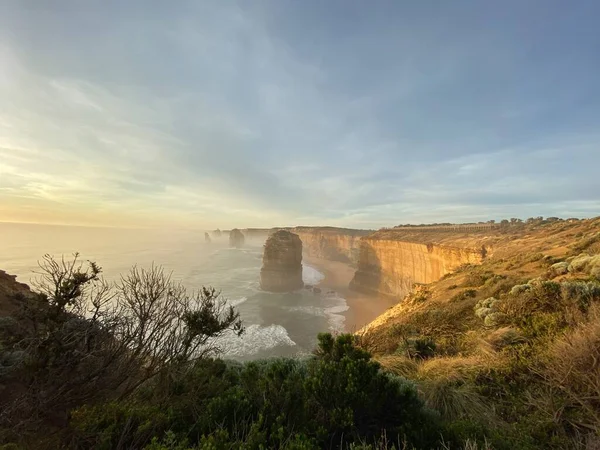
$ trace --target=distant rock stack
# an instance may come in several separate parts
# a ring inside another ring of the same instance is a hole
[[[221,237],[222,233],[220,229],[217,229],[212,232],[214,238],[218,238],[217,239]]]
[[[229,240],[229,246],[232,247],[239,248],[243,246],[245,241],[244,235],[243,234],[239,229],[235,228],[230,231]]]
[[[212,240],[208,232],[206,232],[204,233],[205,237],[205,242],[207,243],[211,243],[212,241]]]
[[[280,230],[270,235],[265,244],[263,258],[263,265],[261,271],[261,276],[260,285],[263,290],[275,292],[285,292],[297,290],[303,288],[302,271],[302,242],[298,235],[285,230]]]

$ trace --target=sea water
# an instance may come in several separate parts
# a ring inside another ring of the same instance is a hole
[[[288,293],[268,293],[259,288],[259,275],[262,262],[263,240],[248,240],[242,249],[229,248],[226,235],[209,243],[204,242],[204,231],[188,230],[142,230],[0,223],[0,269],[18,276],[19,281],[29,283],[36,277],[37,262],[45,254],[68,258],[77,251],[81,259],[94,261],[102,267],[104,277],[110,281],[116,281],[134,265],[147,268],[153,264],[159,265],[190,290],[197,290],[204,286],[216,288],[227,302],[239,311],[246,330],[240,338],[229,332],[218,341],[224,357],[243,360],[277,356],[304,355],[313,350],[318,332],[338,332],[344,329],[344,312],[348,308],[345,300],[335,292],[324,289],[318,294],[307,288]],[[324,277],[316,268],[303,264],[303,277],[306,284],[315,285]]]

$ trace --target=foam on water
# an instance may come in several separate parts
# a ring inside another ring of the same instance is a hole
[[[344,332],[345,317],[342,313],[348,310],[349,307],[345,299],[336,293],[326,296],[328,301],[329,305],[324,311],[328,318],[329,323],[331,331],[339,332]]]
[[[234,307],[239,305],[243,303],[248,300],[248,297],[244,297],[246,296],[239,298],[240,299],[232,300],[229,303],[229,304]]]
[[[255,354],[263,350],[267,350],[279,346],[296,346],[296,344],[289,336],[286,329],[280,325],[276,325],[262,326],[254,324],[247,327],[244,334],[240,337],[236,336],[233,332],[225,334],[216,341],[217,345],[224,350],[223,356],[232,358],[251,355]]]
[[[284,307],[284,309],[292,313],[299,312],[312,315],[318,317],[326,317],[329,325],[329,329],[334,332],[344,332],[345,317],[342,313],[348,310],[349,308],[345,299],[335,292],[321,297],[323,302],[322,306],[313,306],[309,305],[303,306],[294,306]]]
[[[325,278],[325,275],[320,272],[314,268],[303,263],[303,271],[302,273],[303,283],[313,285],[317,284]]]

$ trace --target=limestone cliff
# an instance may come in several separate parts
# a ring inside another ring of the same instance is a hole
[[[260,285],[263,290],[278,292],[294,291],[303,287],[302,274],[302,242],[299,237],[295,234],[285,230],[281,230],[272,234],[267,240],[264,247],[263,262],[261,273]]]
[[[239,229],[235,228],[230,231],[229,236],[229,246],[232,247],[239,248],[243,246],[245,241],[244,235],[242,233]]]
[[[424,284],[434,282],[464,264],[480,264],[489,250],[481,243],[486,241],[483,236],[464,238],[460,236],[445,236],[441,242],[426,242],[435,235],[414,232],[410,234],[379,232],[361,239],[358,267],[350,287],[360,291],[378,293],[401,298],[409,292],[415,283]]]
[[[366,230],[358,230],[329,227],[297,227],[291,230],[298,235],[302,242],[305,255],[320,258],[344,262],[356,266],[359,260],[360,238],[373,232]]]

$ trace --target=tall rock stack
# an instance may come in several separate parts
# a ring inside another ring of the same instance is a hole
[[[263,262],[261,273],[260,285],[263,290],[275,292],[284,292],[297,290],[303,288],[302,271],[302,242],[298,235],[285,230],[280,230],[270,235],[266,242],[264,247]]]
[[[214,238],[220,238],[222,234],[221,230],[219,229],[217,229],[212,232]]]
[[[229,240],[229,246],[232,247],[239,248],[243,246],[245,241],[244,235],[243,234],[239,229],[235,228],[230,231]]]
[[[212,240],[208,232],[206,232],[204,233],[205,237],[205,242],[207,243],[211,243],[212,241]]]

